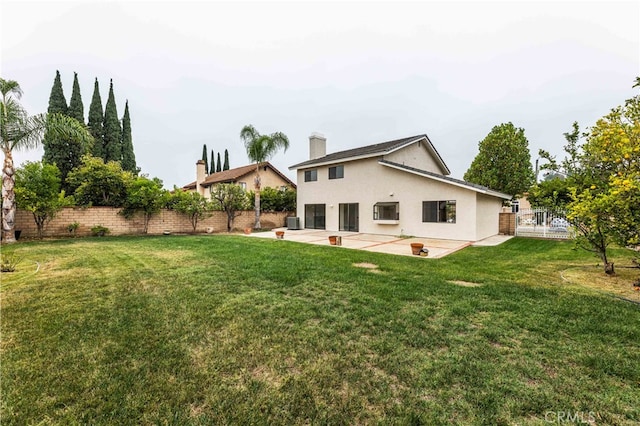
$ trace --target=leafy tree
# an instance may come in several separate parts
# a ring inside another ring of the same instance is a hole
[[[20,168],[16,170],[16,182],[15,193],[17,206],[23,210],[32,212],[37,228],[38,237],[42,238],[43,232],[46,225],[63,207],[72,204],[71,200],[65,197],[64,191],[61,191],[61,185],[60,172],[56,166],[52,164],[37,162],[27,162]]]
[[[214,209],[224,211],[227,215],[227,230],[229,233],[232,229],[234,219],[242,213],[248,206],[248,201],[246,191],[240,186],[236,184],[218,184],[213,189],[211,196]]]
[[[108,99],[105,108],[105,112],[103,121],[104,143],[104,148],[103,157],[105,162],[114,161],[121,161],[122,157],[122,136],[121,138],[122,131],[120,125],[120,121],[118,117],[115,99],[113,89],[113,82],[111,79]]]
[[[289,141],[286,135],[280,132],[276,132],[269,135],[262,135],[251,125],[246,125],[241,129],[240,136],[244,143],[247,154],[250,160],[256,163],[256,176],[254,180],[255,198],[254,202],[255,218],[254,228],[258,229],[261,228],[260,219],[260,192],[261,188],[260,169],[260,165],[271,158],[279,149],[287,150],[289,146]]]
[[[554,176],[554,177],[535,184],[529,191],[527,198],[533,207],[538,207],[550,209],[556,209],[565,210],[567,205],[573,200],[571,190],[573,181],[562,177]]]
[[[261,192],[261,212],[283,212],[294,211],[296,208],[296,191],[289,189],[282,190],[270,187],[264,187]]]
[[[123,170],[136,174],[138,173],[132,139],[130,115],[128,105],[128,99],[125,104],[125,109],[122,121],[122,139],[121,143],[122,151],[122,158],[121,162]]]
[[[209,174],[211,174],[215,173],[215,161],[214,152],[215,151],[211,150],[211,161],[210,165]],[[206,167],[206,164],[205,165]]]
[[[150,179],[145,176],[137,176],[127,184],[127,189],[121,213],[127,218],[131,218],[138,212],[142,213],[144,226],[143,233],[148,233],[148,225],[152,216],[158,213],[167,203],[169,196],[168,192],[162,187],[162,181],[157,178]]]
[[[211,216],[214,207],[212,203],[208,201],[205,197],[196,192],[187,192],[174,186],[173,194],[171,194],[168,204],[169,208],[182,214],[186,215],[189,219],[195,233],[199,221]]]
[[[74,80],[73,84],[72,93],[70,100],[68,111],[68,115],[73,118],[74,118],[79,122],[84,124],[84,108],[81,95],[78,79],[78,75],[74,71]]]
[[[216,172],[221,172],[222,170],[221,159],[220,152],[218,152],[217,155]]]
[[[541,166],[539,170],[547,170],[545,178],[542,182],[537,182],[530,188],[528,198],[532,206],[564,210],[573,199],[572,192],[572,188],[580,187],[584,186],[585,177],[580,162],[581,148],[580,139],[581,135],[578,123],[574,122],[572,132],[563,133],[567,143],[563,148],[566,155],[562,161],[558,163],[555,156],[551,156],[549,152],[541,149],[538,154],[540,158],[548,161]]]
[[[206,144],[203,144],[202,157],[203,162],[204,160],[205,166],[205,171],[208,172],[210,171],[208,157],[207,155],[208,153]]]
[[[229,165],[229,156],[228,151],[229,150],[225,149],[224,158],[224,164],[222,170],[229,170],[230,166]]]
[[[94,89],[88,115],[88,124],[89,130],[95,141],[94,143],[92,152],[93,156],[100,158],[104,158],[104,134],[103,123],[104,119],[103,110],[99,88],[99,84],[96,77],[94,85]]]
[[[610,275],[614,275],[614,264],[608,260],[607,248],[612,242],[612,224],[610,219],[611,207],[602,196],[599,196],[598,191],[592,191],[597,188],[594,184],[592,187],[581,190],[573,187],[572,196],[574,200],[568,207],[569,211],[567,216],[574,226],[576,230],[575,242],[578,246],[597,255],[602,260],[604,267],[604,272]]]
[[[45,130],[68,139],[81,141],[90,145],[92,138],[83,125],[73,118],[60,114],[39,115],[29,116],[22,106],[18,101],[22,94],[22,90],[17,82],[0,78],[0,92],[2,96],[0,104],[0,143],[4,156],[4,162],[2,172],[2,225],[3,237],[7,243],[15,243],[15,171],[12,153],[16,150],[34,148],[38,146]]]
[[[583,153],[580,158],[585,185],[575,187],[574,200],[569,206],[569,216],[577,225],[583,247],[595,251],[604,262],[605,272],[614,274],[614,264],[607,261],[606,250],[608,243],[613,242],[623,246],[640,245],[640,166],[640,95],[626,101],[625,105],[614,108],[609,114],[599,120],[590,130],[586,142],[582,147]]]
[[[523,128],[516,128],[511,122],[495,126],[487,136],[479,144],[479,152],[472,162],[471,166],[464,175],[464,179],[469,182],[479,184],[516,197],[527,191],[534,182],[534,176],[528,144]]]
[[[107,206],[120,207],[124,205],[127,192],[127,184],[133,180],[133,175],[129,172],[124,171],[119,162],[113,161],[105,163],[103,159],[90,156],[85,156],[80,167],[70,173],[67,179],[70,186],[74,191],[74,196],[77,204],[83,206]]]

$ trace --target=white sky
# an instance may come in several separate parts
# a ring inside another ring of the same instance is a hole
[[[123,115],[125,100],[129,100],[136,159],[144,174],[163,179],[166,188],[195,181],[195,163],[201,156],[203,143],[216,152],[229,149],[232,168],[249,163],[238,133],[245,124],[252,124],[262,133],[281,131],[289,136],[291,149],[272,158],[273,164],[295,181],[289,166],[308,159],[308,136],[315,131],[327,136],[327,153],[423,133],[427,133],[456,178],[461,178],[477,153],[478,144],[495,125],[510,121],[526,130],[533,162],[540,147],[562,155],[563,136],[577,120],[584,129],[638,91],[631,88],[640,71],[640,2],[430,2],[257,2],[171,1],[108,2],[103,1],[45,2],[0,0],[0,77],[19,81],[24,93],[22,102],[30,114],[45,112],[56,70],[60,70],[66,99],[70,100],[74,72],[78,72],[86,119],[93,91],[94,78],[98,78],[104,107],[112,78],[119,116]],[[15,155],[17,162],[41,159],[42,149]]]

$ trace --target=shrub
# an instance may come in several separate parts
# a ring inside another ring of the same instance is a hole
[[[110,233],[110,230],[106,227],[99,225],[98,225],[91,228],[91,232],[93,236],[104,236]]]
[[[0,255],[0,272],[15,272],[17,265],[21,262],[21,258],[11,251],[4,250]]]
[[[80,225],[81,224],[77,221],[67,225],[67,229],[69,233],[75,235],[76,232]]]

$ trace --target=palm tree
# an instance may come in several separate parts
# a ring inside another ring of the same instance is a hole
[[[280,149],[287,150],[289,146],[289,141],[286,135],[280,132],[276,132],[269,135],[260,135],[252,125],[245,125],[240,132],[240,138],[243,140],[249,159],[256,163],[256,175],[254,181],[255,187],[255,221],[254,228],[261,228],[260,219],[260,191],[261,187],[260,172],[260,168],[261,164],[267,161]]]
[[[0,92],[2,96],[0,103],[0,146],[4,155],[4,162],[2,172],[2,233],[6,243],[12,243],[16,241],[14,232],[16,207],[15,200],[15,169],[12,154],[13,150],[29,149],[37,147],[40,143],[45,130],[49,130],[62,137],[72,140],[79,140],[87,144],[91,143],[93,139],[84,126],[73,118],[59,114],[40,114],[30,117],[18,101],[23,93],[17,81],[0,79]]]

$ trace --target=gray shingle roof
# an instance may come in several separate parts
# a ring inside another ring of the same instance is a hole
[[[303,168],[317,164],[331,163],[358,157],[364,157],[378,155],[383,155],[399,147],[417,140],[426,139],[430,145],[441,164],[447,169],[446,165],[431,143],[426,134],[422,134],[380,143],[333,153],[321,157],[296,164],[289,167],[291,169]]]

